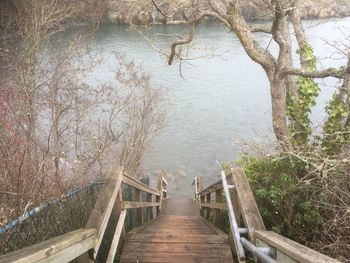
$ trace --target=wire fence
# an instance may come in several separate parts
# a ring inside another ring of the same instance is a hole
[[[97,198],[104,183],[102,182],[96,182],[86,186],[77,188],[65,194],[60,198],[56,198],[49,202],[28,212],[12,221],[0,229],[0,255],[6,254],[13,251],[32,245],[36,244],[54,237],[85,227],[87,222],[96,202]]]

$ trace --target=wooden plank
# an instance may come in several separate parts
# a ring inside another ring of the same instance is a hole
[[[49,240],[40,243],[36,245],[32,246],[19,250],[13,252],[0,257],[0,263],[11,262],[19,263],[38,262],[42,263],[47,262],[68,262],[76,258],[87,251],[93,247],[95,238],[97,231],[96,229],[80,229],[75,231],[70,232],[64,235],[58,236]]]
[[[148,207],[147,212],[147,222],[148,222],[152,221],[154,217],[153,212],[153,207]],[[152,196],[151,194],[147,194],[147,202],[152,202]]]
[[[209,193],[210,193],[214,192],[223,188],[222,185],[222,183],[220,179],[219,181],[218,181],[207,187],[201,191],[199,193],[200,196],[205,195]]]
[[[143,220],[142,207],[136,210],[136,218],[137,226],[138,226],[143,224]],[[137,189],[135,189],[135,201],[138,203],[142,203],[142,198],[141,191]]]
[[[160,196],[159,202],[160,202],[159,210],[159,214],[162,208],[163,200],[165,197],[166,199],[166,192],[162,191],[165,189],[166,189],[166,185],[163,184],[163,178],[164,180],[163,176],[160,176],[158,180],[158,191],[159,191],[161,195]],[[158,210],[157,213],[158,215]],[[158,201],[157,199],[156,201]]]
[[[254,231],[257,230],[263,231],[266,230],[262,219],[259,211],[248,180],[242,168],[232,168],[232,181],[235,186],[235,190],[237,193],[238,204],[246,227],[248,228],[249,237],[252,242],[255,243]]]
[[[162,206],[159,205],[157,206],[156,207],[156,216],[157,218],[160,214],[160,207]],[[161,203],[161,196],[156,196],[156,203],[162,204]]]
[[[227,204],[225,203],[202,203],[201,202],[200,207],[210,208],[211,209],[216,209],[227,210]]]
[[[169,233],[167,234],[179,233],[180,230],[178,229],[168,229],[164,228],[160,229],[154,228],[147,228],[147,231],[143,230],[144,231],[147,233]],[[204,234],[211,235],[215,235],[218,234],[214,232],[210,229],[202,230],[204,229],[188,229],[187,231],[186,229],[186,234]]]
[[[106,262],[109,263],[110,263],[114,262],[115,254],[116,254],[120,238],[122,235],[126,214],[126,210],[122,210],[119,216],[119,218],[116,229],[114,235],[109,252],[108,257]]]
[[[202,222],[204,222],[215,234],[219,235],[223,235],[227,237],[228,239],[227,233],[224,232],[218,228],[214,225],[212,224],[208,221],[203,218],[201,218]]]
[[[260,240],[272,247],[276,249],[277,253],[277,262],[293,262],[292,259],[294,262],[311,263],[339,263],[339,261],[329,257],[309,248],[280,235],[271,231],[255,231],[255,234],[257,242],[258,244]],[[286,255],[290,258],[285,257]]]
[[[222,193],[222,189],[215,191],[215,199],[216,203],[223,203]],[[221,209],[216,209],[214,213],[214,225],[218,226],[217,225],[218,223],[218,219],[220,218],[220,210],[223,210]],[[226,208],[227,210],[227,207]]]
[[[123,209],[140,208],[147,207],[160,206],[160,202],[144,202],[128,201],[123,201],[123,206],[122,204]]]
[[[206,204],[202,204],[203,207],[205,207],[205,211],[204,216],[205,214],[205,219],[209,220],[210,218],[210,211],[211,213],[210,207],[211,203],[210,205],[211,199],[211,193],[207,193],[206,196]],[[206,205],[208,206],[205,206]]]
[[[161,243],[145,243],[133,242],[129,242],[124,248],[123,253],[132,253],[136,251],[139,252],[151,252],[155,253],[166,252],[166,251],[179,253],[184,252],[204,252],[213,251],[213,253],[218,253],[222,254],[231,255],[230,249],[226,249],[222,244],[202,244],[204,243],[199,244],[195,243],[196,244],[190,243],[171,243],[167,242]],[[227,246],[229,248],[228,243]]]
[[[96,228],[97,230],[96,240],[94,248],[94,256],[96,256],[103,238],[113,207],[114,207],[116,198],[120,189],[121,183],[123,179],[123,169],[124,168],[120,167],[108,178],[102,188],[95,205],[93,210],[90,216],[85,228],[89,229],[92,228]]]
[[[216,263],[220,262],[221,263],[233,263],[232,256],[230,255],[221,255],[217,253],[213,253],[212,251],[206,253],[184,252],[180,253],[168,252],[161,252],[157,253],[147,252],[140,253],[136,252],[131,254],[123,254],[120,263],[129,262],[140,262],[144,263],[148,262],[159,263],[177,263],[181,262],[188,263]]]
[[[169,185],[168,184],[165,178],[163,177],[162,178],[163,182],[165,185]]]
[[[184,235],[183,233],[146,233],[142,232],[135,235],[130,235],[127,239],[128,242],[146,242],[155,243],[153,242],[160,243],[197,243],[216,244],[214,243],[221,244],[228,244],[228,235],[216,235],[194,234],[188,234]]]
[[[132,187],[136,189],[140,190],[144,192],[158,196],[160,196],[160,192],[155,190],[144,184],[135,178],[128,175],[124,174],[123,179],[123,183]]]
[[[204,205],[205,203],[205,195],[201,195],[203,196],[199,196],[199,199],[200,203],[199,201],[200,209],[200,214],[203,218],[205,215],[205,209],[201,207],[203,203]]]
[[[210,193],[214,192],[218,190],[222,190],[223,189],[222,182],[221,180],[218,181],[205,188],[199,192],[199,195],[202,196],[207,194]],[[232,183],[232,179],[231,178],[227,176],[227,181],[229,184]]]

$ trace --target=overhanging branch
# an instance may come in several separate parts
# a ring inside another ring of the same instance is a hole
[[[249,27],[252,33],[253,32],[262,32],[268,34],[272,34],[272,30],[271,26],[267,25],[253,24],[255,25],[250,25]]]
[[[329,68],[324,70],[314,71],[309,71],[301,69],[291,68],[286,69],[282,70],[282,74],[286,75],[290,75],[301,76],[311,78],[325,78],[330,77],[342,79],[347,71],[350,70],[350,69],[346,68],[347,67],[343,67],[338,69],[334,68]]]
[[[171,65],[176,55],[176,46],[188,44],[193,41],[194,36],[195,28],[202,19],[206,17],[212,17],[217,19],[222,22],[228,27],[230,27],[230,25],[227,21],[217,14],[213,12],[209,11],[205,11],[207,12],[202,12],[191,24],[191,28],[189,32],[189,34],[187,38],[183,38],[179,40],[175,41],[171,44],[171,52],[168,59],[168,65]]]

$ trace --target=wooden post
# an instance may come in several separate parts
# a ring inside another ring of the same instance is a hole
[[[120,193],[120,188],[123,178],[123,169],[124,168],[120,167],[107,179],[102,188],[95,205],[93,210],[85,227],[88,229],[93,228],[97,229],[96,239],[94,245],[93,249],[78,258],[78,262],[87,262],[88,257],[90,261],[94,261],[96,257],[104,235],[108,222],[113,210],[115,210],[116,203],[119,198],[117,200],[118,193]]]
[[[156,206],[156,216],[158,217],[160,213],[160,206]],[[160,204],[161,200],[161,197],[160,196],[156,196],[156,202],[158,203],[159,202]]]
[[[147,210],[147,220],[149,223],[152,219],[153,221],[153,207],[148,207]],[[147,200],[148,202],[152,202],[152,194],[147,194]]]
[[[137,226],[139,226],[143,224],[143,213],[142,208],[136,208],[136,218]],[[140,190],[136,189],[135,190],[135,201],[138,202],[142,202],[142,194]]]
[[[157,196],[156,201],[157,202],[161,203],[160,204],[157,208],[157,216],[158,216],[161,210],[163,201],[163,198],[166,198],[166,189],[167,184],[163,176],[160,176],[158,180],[158,190],[160,194],[160,195],[159,199]],[[163,191],[164,189],[165,191]]]
[[[205,195],[200,195],[199,201],[200,199],[200,204],[203,203],[205,203]],[[201,207],[200,208],[200,214],[203,218],[205,215],[205,208]]]
[[[208,207],[204,210],[206,211],[205,213],[205,217],[208,221],[210,218],[210,213],[211,209]],[[211,193],[207,193],[209,194],[206,194],[206,203],[210,203],[211,201]]]
[[[256,203],[248,180],[242,168],[232,168],[232,181],[235,186],[235,191],[237,195],[237,200],[232,201],[236,203],[236,207],[238,206],[240,211],[246,228],[248,228],[249,237],[251,242],[255,244],[255,234],[254,234],[256,230],[264,231],[266,230],[262,219]]]
[[[116,197],[116,202],[115,206],[117,211],[118,211],[118,222],[119,220],[121,215],[123,202],[122,192],[120,191],[118,194],[117,199]],[[125,241],[126,235],[125,226],[123,225],[120,238],[118,247],[117,252],[121,252]]]
[[[221,203],[222,201],[222,189],[220,189],[215,192],[216,197],[215,195],[215,202],[217,203]],[[214,220],[214,225],[218,226],[217,225],[217,222],[220,216],[220,211],[222,210],[218,209],[215,209]]]

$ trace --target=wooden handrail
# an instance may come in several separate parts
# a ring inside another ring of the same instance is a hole
[[[223,189],[222,182],[223,181],[219,180],[214,183],[210,185],[202,190],[199,191],[198,195],[201,196],[211,193],[213,193],[219,190],[221,190]],[[229,176],[227,176],[227,181],[228,183],[232,183],[232,178]]]
[[[109,177],[103,186],[97,200],[93,210],[85,227],[86,228],[97,228],[96,240],[93,249],[94,259],[97,254],[105,232],[110,217],[114,206],[116,201],[116,198],[120,190],[121,183],[123,178],[123,168],[121,167],[114,172],[111,177]]]
[[[123,201],[122,208],[123,206],[123,209],[139,208],[143,208],[156,206],[160,206],[160,203],[158,202],[144,202],[128,201]]]
[[[0,257],[0,263],[9,262],[68,262],[76,258],[78,262],[83,262],[94,261],[97,255],[109,221],[112,216],[116,223],[116,227],[114,231],[114,235],[108,255],[107,262],[113,262],[117,248],[125,233],[124,224],[126,213],[126,209],[134,208],[141,212],[141,208],[147,208],[147,216],[148,220],[154,220],[153,207],[157,208],[157,216],[161,208],[161,204],[167,193],[167,182],[162,176],[158,182],[159,188],[155,190],[144,184],[137,179],[128,175],[124,172],[121,166],[107,179],[102,188],[96,202],[94,208],[84,229],[76,230],[29,247],[18,250]],[[137,196],[135,201],[122,201],[121,185],[122,183],[135,189]],[[147,193],[147,200],[142,200],[141,192]],[[141,223],[142,225],[142,213],[138,213]],[[151,197],[155,195],[155,200]]]
[[[125,173],[124,174],[122,182],[124,182],[123,183],[141,191],[157,196],[160,196],[160,192],[151,188],[134,177],[130,176]]]
[[[248,232],[250,242],[258,248],[269,248],[274,251],[275,257],[274,262],[287,262],[296,263],[300,262],[307,263],[324,263],[328,262],[333,263],[340,262],[313,250],[271,231],[266,231],[264,224],[257,206],[247,178],[242,168],[233,168],[231,177],[226,179],[230,180],[234,187],[232,193],[231,192],[232,203],[237,222],[241,222],[243,218],[244,225],[240,227]],[[227,210],[227,204],[218,202],[220,199],[221,189],[223,189],[221,180],[206,188],[198,193],[198,200],[200,207],[200,213],[203,217],[208,219],[210,214],[210,210],[213,209],[216,211],[221,210]],[[216,196],[216,202],[211,202],[211,194],[215,192]],[[231,236],[230,241],[233,252],[235,252],[234,243]],[[217,215],[215,212],[214,217],[214,223]]]
[[[44,262],[68,262],[78,257],[87,251],[93,248],[96,234],[97,233],[96,229],[79,229],[57,237],[51,239],[32,246],[21,249],[4,255],[0,257],[0,262],[5,263],[12,262],[10,263]]]
[[[262,247],[267,245],[273,247],[276,251],[276,262],[287,262],[296,263],[300,262],[307,263],[341,263],[334,259],[320,253],[314,250],[300,244],[271,231],[255,231],[256,243],[258,247]]]

